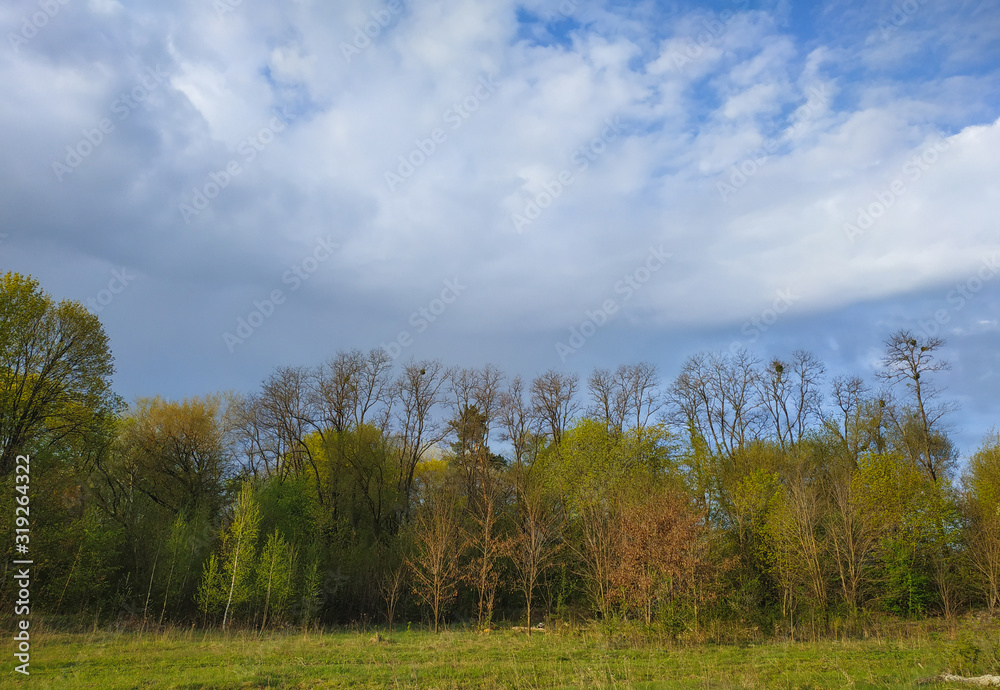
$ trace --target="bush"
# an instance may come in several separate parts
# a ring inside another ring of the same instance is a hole
[[[1000,636],[990,639],[981,637],[975,638],[964,634],[959,640],[949,657],[949,667],[952,673],[963,676],[977,676],[991,674],[1000,674]]]

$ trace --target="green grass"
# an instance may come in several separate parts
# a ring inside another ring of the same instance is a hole
[[[611,641],[594,629],[532,635],[502,630],[483,635],[468,631],[433,634],[424,631],[394,632],[386,642],[371,642],[373,632],[230,633],[174,630],[161,633],[109,632],[73,633],[43,632],[33,638],[30,685],[34,688],[326,688],[571,688],[582,687],[637,688],[910,688],[917,679],[935,675],[945,669],[954,646],[954,634],[927,632],[894,640],[863,640],[746,644],[742,645],[627,643],[621,638]]]

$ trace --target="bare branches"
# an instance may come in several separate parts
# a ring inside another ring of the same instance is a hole
[[[431,611],[435,634],[439,631],[440,620],[457,593],[461,573],[459,559],[464,548],[458,517],[456,502],[448,497],[441,496],[430,500],[416,515],[414,553],[407,561],[413,576],[413,591]]]
[[[758,361],[744,350],[730,356],[715,354],[710,355],[698,354],[689,359],[669,391],[669,397],[676,410],[710,443],[717,454],[732,458],[736,452],[758,436],[761,419],[761,403],[757,387],[758,375]]]
[[[822,363],[810,353],[796,349],[790,363],[777,358],[771,360],[761,371],[755,382],[761,399],[762,406],[766,411],[769,422],[773,425],[775,438],[781,448],[800,442],[810,421],[821,416],[819,387],[824,371]]]
[[[531,402],[533,411],[543,428],[547,429],[554,444],[558,445],[566,428],[578,409],[578,405],[574,398],[578,390],[579,378],[576,374],[560,374],[552,369],[533,380],[531,387]]]
[[[604,421],[610,434],[618,437],[628,428],[643,429],[662,408],[664,403],[659,389],[660,381],[655,365],[647,363],[641,363],[634,365],[622,365],[613,373],[605,369],[596,369],[587,381],[593,403],[589,413],[596,418]]]
[[[523,383],[520,377],[515,377],[508,386],[507,390],[501,393],[499,400],[499,417],[503,429],[501,440],[509,442],[512,446],[515,466],[519,472],[528,458],[529,450],[533,445],[531,441],[534,433],[533,421],[531,410],[526,403],[524,396]]]
[[[414,474],[418,462],[429,449],[444,437],[440,424],[432,416],[432,410],[441,400],[441,389],[447,379],[447,372],[438,360],[410,362],[397,380],[395,390],[397,401],[396,417],[399,427],[396,433],[400,442],[400,492],[408,509],[413,486]]]
[[[518,578],[518,583],[525,598],[528,633],[530,635],[534,594],[538,581],[547,569],[553,564],[554,558],[561,546],[561,539],[564,522],[562,515],[555,506],[547,504],[539,492],[526,489],[519,492],[520,498],[511,555]]]
[[[892,384],[904,382],[913,395],[910,407],[901,410],[889,409],[896,429],[914,461],[924,469],[934,482],[953,462],[950,447],[940,423],[944,416],[955,409],[955,405],[949,402],[939,403],[934,402],[941,390],[928,380],[927,375],[951,369],[950,364],[937,358],[937,351],[945,345],[944,339],[931,336],[920,340],[907,330],[900,330],[890,336],[885,343],[885,351],[882,362],[883,371],[878,374],[880,378]]]

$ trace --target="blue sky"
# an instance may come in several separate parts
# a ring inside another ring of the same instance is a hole
[[[826,362],[829,374],[875,374],[883,340],[898,327],[941,334],[954,368],[939,379],[963,409],[950,420],[964,453],[1000,418],[1000,215],[1000,2],[583,2],[321,2],[53,0],[53,4],[16,0],[0,6],[0,269],[33,274],[56,296],[91,301],[109,332],[117,363],[116,387],[127,398],[157,394],[175,398],[228,389],[250,391],[278,365],[316,365],[340,349],[386,346],[402,359],[436,357],[456,366],[491,364],[527,378],[550,368],[578,371],[642,360],[655,362],[668,381],[695,352],[744,345],[763,358],[806,347]]]

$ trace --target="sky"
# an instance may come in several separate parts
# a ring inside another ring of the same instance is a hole
[[[947,340],[941,355],[953,365],[936,379],[961,409],[949,418],[960,452],[969,454],[1000,414],[1000,1],[732,2],[471,1],[61,0],[6,0],[0,11],[0,269],[33,275],[54,298],[84,300],[104,323],[116,361],[115,389],[128,400],[155,395],[175,399],[224,390],[251,392],[278,366],[317,365],[342,349],[383,347],[400,362],[434,357],[454,366],[493,365],[528,379],[548,369],[580,373],[640,361],[654,362],[668,383],[691,354],[744,347],[763,359],[806,348],[826,363],[828,377],[856,373],[873,382],[886,338],[899,328]]]

